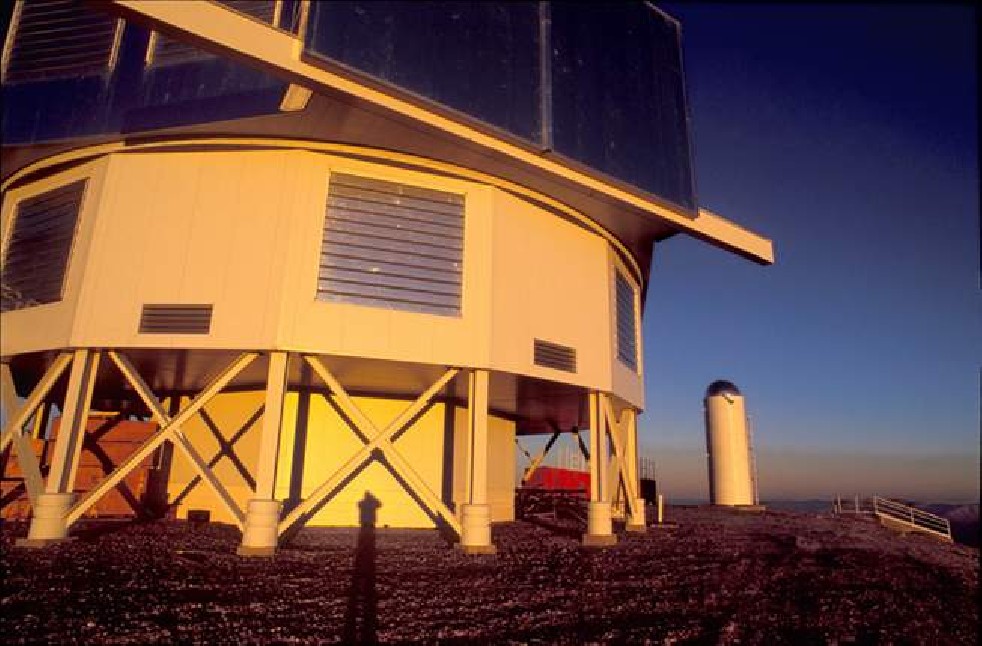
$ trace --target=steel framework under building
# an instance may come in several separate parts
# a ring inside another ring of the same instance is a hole
[[[503,3],[312,3],[302,0],[168,2],[19,0],[12,6],[3,52],[2,369],[5,465],[29,505],[32,520],[25,546],[43,546],[67,537],[70,528],[113,492],[141,513],[205,511],[242,529],[241,555],[270,555],[284,536],[307,524],[357,525],[360,501],[373,496],[382,526],[440,526],[468,553],[494,552],[491,523],[514,519],[515,435],[552,434],[542,457],[561,434],[588,431],[589,494],[586,545],[614,543],[612,517],[622,513],[628,529],[643,530],[646,521],[637,476],[637,418],[644,406],[641,318],[654,245],[681,231],[765,265],[773,261],[771,242],[697,206],[693,185],[678,23],[649,4]]]

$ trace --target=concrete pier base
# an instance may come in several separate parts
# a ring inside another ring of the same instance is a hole
[[[37,500],[27,538],[18,540],[15,546],[29,548],[42,548],[55,543],[66,540],[68,532],[67,515],[74,498],[73,493],[41,493]]]
[[[634,502],[632,509],[632,513],[626,527],[626,531],[638,533],[642,533],[646,531],[646,526],[645,499],[638,498]]]
[[[275,554],[278,542],[278,524],[282,502],[275,500],[262,500],[252,499],[248,503],[242,543],[237,551],[237,555],[249,557],[270,557]]]
[[[464,554],[495,554],[497,550],[491,541],[490,517],[491,513],[489,505],[473,504],[462,505],[461,523],[462,533],[459,548]]]
[[[612,530],[611,504],[607,502],[588,502],[587,533],[582,536],[582,545],[589,547],[604,547],[616,544],[617,540]]]

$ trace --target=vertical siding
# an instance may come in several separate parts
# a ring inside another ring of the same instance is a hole
[[[607,243],[602,238],[537,207],[498,191],[495,196],[493,240],[493,288],[492,363],[495,369],[534,375],[542,378],[601,387],[610,382],[610,348],[600,340],[608,338],[610,327],[607,275]],[[560,344],[576,350],[576,373],[571,373],[534,365],[534,339]]]

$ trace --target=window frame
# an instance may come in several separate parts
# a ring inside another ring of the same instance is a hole
[[[3,312],[7,313],[61,303],[65,299],[72,267],[78,244],[79,233],[81,229],[84,209],[91,187],[91,176],[83,175],[43,190],[20,196],[11,203],[9,219],[3,223],[2,238],[0,246],[0,275],[7,272],[7,261],[17,224],[21,214],[21,208],[24,203],[76,184],[82,184],[74,219],[70,240],[61,271],[61,278],[57,299],[10,308]]]

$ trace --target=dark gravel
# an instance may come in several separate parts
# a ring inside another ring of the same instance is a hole
[[[334,643],[338,642],[549,643],[977,643],[979,550],[941,543],[924,536],[899,536],[867,519],[839,519],[786,512],[746,514],[700,508],[671,510],[678,527],[652,529],[645,535],[621,534],[618,546],[601,552],[582,549],[571,534],[521,522],[494,527],[498,556],[465,556],[450,548],[434,530],[306,529],[272,559],[245,559],[235,556],[239,532],[221,524],[193,528],[181,522],[100,525],[78,531],[79,539],[36,552],[10,548],[15,537],[26,534],[25,525],[7,523],[3,531],[1,641],[8,643]]]

